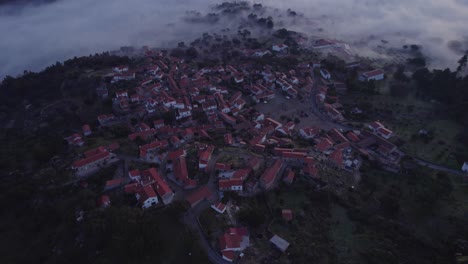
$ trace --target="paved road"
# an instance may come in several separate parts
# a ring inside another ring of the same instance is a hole
[[[421,160],[422,159],[415,158],[414,159],[419,165],[428,167],[432,169],[441,171],[457,175],[462,176],[468,175],[467,174],[459,170],[457,170],[446,167],[436,164]]]
[[[217,249],[213,249],[210,244],[208,239],[205,235],[198,221],[198,214],[205,208],[210,205],[206,201],[193,208],[189,209],[184,216],[184,223],[195,231],[197,232],[201,245],[211,262],[217,264],[225,264],[232,263],[223,259],[221,255]]]

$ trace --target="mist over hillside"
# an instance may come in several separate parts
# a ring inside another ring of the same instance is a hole
[[[239,23],[239,16],[220,14],[220,18],[215,20],[199,21],[187,18],[199,12],[201,18],[205,18],[205,14],[218,12],[213,8],[219,1],[212,0],[185,0],[165,1],[143,0],[134,1],[116,0],[103,0],[99,1],[85,0],[60,0],[38,5],[41,1],[5,1],[0,3],[11,2],[0,6],[0,32],[3,36],[0,40],[0,76],[20,74],[25,70],[39,70],[48,65],[71,57],[118,49],[122,46],[135,46],[168,47],[180,41],[190,42],[194,38],[205,32],[219,31],[228,28],[236,33]],[[374,0],[293,0],[285,2],[276,0],[248,1],[250,3],[261,3],[265,8],[259,12],[273,17],[275,28],[286,27],[314,36],[327,37],[341,39],[359,47],[360,52],[371,57],[373,52],[367,52],[367,48],[379,46],[400,48],[406,44],[417,44],[422,46],[425,55],[431,58],[430,67],[452,67],[462,52],[468,49],[467,38],[464,21],[468,12],[468,2],[461,0],[416,0],[412,1],[392,0],[383,2]],[[295,16],[288,16],[285,11],[289,9],[294,10]],[[253,11],[246,10],[244,16]]]

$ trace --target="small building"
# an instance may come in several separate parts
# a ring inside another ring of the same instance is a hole
[[[138,190],[136,194],[136,197],[143,209],[145,209],[157,204],[158,204],[158,198],[156,193],[151,185],[146,185]]]
[[[461,169],[463,172],[468,172],[468,162],[464,162],[464,163]]]
[[[288,46],[284,44],[277,44],[279,45],[274,45],[272,46],[272,50],[276,52],[286,52],[288,48]]]
[[[303,128],[299,130],[299,132],[302,138],[307,139],[312,139],[320,132],[319,129],[312,127],[306,127],[308,128]]]
[[[102,195],[99,199],[97,203],[100,208],[105,208],[109,207],[111,203],[110,199],[108,195]]]
[[[291,244],[285,240],[277,235],[274,235],[270,240],[271,243],[277,247],[280,251],[285,252],[289,246]]]
[[[218,185],[220,190],[225,191],[242,191],[243,189],[243,180],[241,179],[232,178],[230,179],[223,179],[219,180]]]
[[[377,69],[378,70],[374,70],[362,73],[359,77],[359,80],[362,81],[366,81],[375,80],[375,81],[384,79],[384,71]]]
[[[113,70],[114,72],[119,73],[125,72],[129,70],[128,66],[122,65],[123,66],[114,67]]]
[[[199,167],[200,169],[204,169],[207,168],[208,164],[211,159],[214,150],[214,146],[210,145],[211,146],[208,146],[206,150],[201,152],[200,151],[199,160]]]
[[[392,135],[394,133],[390,130],[384,127],[383,128],[379,128],[376,133],[379,137],[380,136],[385,139],[389,139]]]
[[[129,171],[129,178],[133,181],[140,181],[141,179],[141,174],[139,170],[137,169],[135,170],[133,170]]]
[[[99,97],[103,99],[107,98],[108,96],[108,90],[106,86],[98,86],[100,87],[96,88],[96,92],[98,96]]]
[[[106,181],[105,188],[107,190],[116,188],[121,186],[124,181],[124,178],[116,178],[114,179],[113,179]]]
[[[293,220],[293,214],[292,210],[288,209],[283,209],[282,212],[282,216],[284,220],[288,222]]]
[[[88,124],[84,124],[82,128],[83,132],[84,137],[85,136],[88,136],[92,134],[92,131],[89,125]]]
[[[64,139],[71,145],[76,146],[83,146],[85,142],[83,140],[81,134],[76,133]]]
[[[205,200],[209,200],[212,199],[213,195],[213,194],[209,188],[210,187],[206,185],[194,191],[189,194],[186,198],[187,201],[187,203],[188,201],[192,208],[199,204],[201,202]]]
[[[265,171],[262,175],[260,179],[260,182],[263,188],[268,189],[272,187],[276,180],[280,170],[283,164],[283,160],[279,159],[277,160],[276,160],[272,167],[267,168]]]
[[[85,158],[75,161],[72,165],[72,169],[79,171],[85,171],[91,168],[95,168],[99,166],[100,165],[106,165],[104,164],[114,157],[105,148],[101,146],[101,147],[88,151],[84,153]]]
[[[211,205],[212,210],[213,209],[217,212],[221,214],[223,214],[224,213],[226,209],[226,205],[220,202],[219,203]]]
[[[234,260],[234,253],[240,251],[244,250],[246,248],[250,245],[250,241],[247,229],[244,227],[238,227],[236,228],[229,228],[224,234],[219,237],[219,243],[221,252],[224,260],[231,262]]]
[[[376,132],[379,128],[384,128],[385,126],[381,123],[377,121],[373,122],[368,125],[368,127],[372,132]]]
[[[320,73],[323,78],[327,80],[331,79],[331,74],[325,69],[320,69]]]

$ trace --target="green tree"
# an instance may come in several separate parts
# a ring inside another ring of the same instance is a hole
[[[467,66],[468,58],[468,51],[458,62],[459,66],[457,68],[457,72],[461,71],[463,69]]]

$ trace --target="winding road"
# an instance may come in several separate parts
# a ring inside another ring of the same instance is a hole
[[[458,170],[452,169],[447,167],[432,163],[416,158],[413,158],[416,162],[417,163],[422,166],[428,167],[432,169],[449,173],[461,176],[465,176],[468,174]]]

